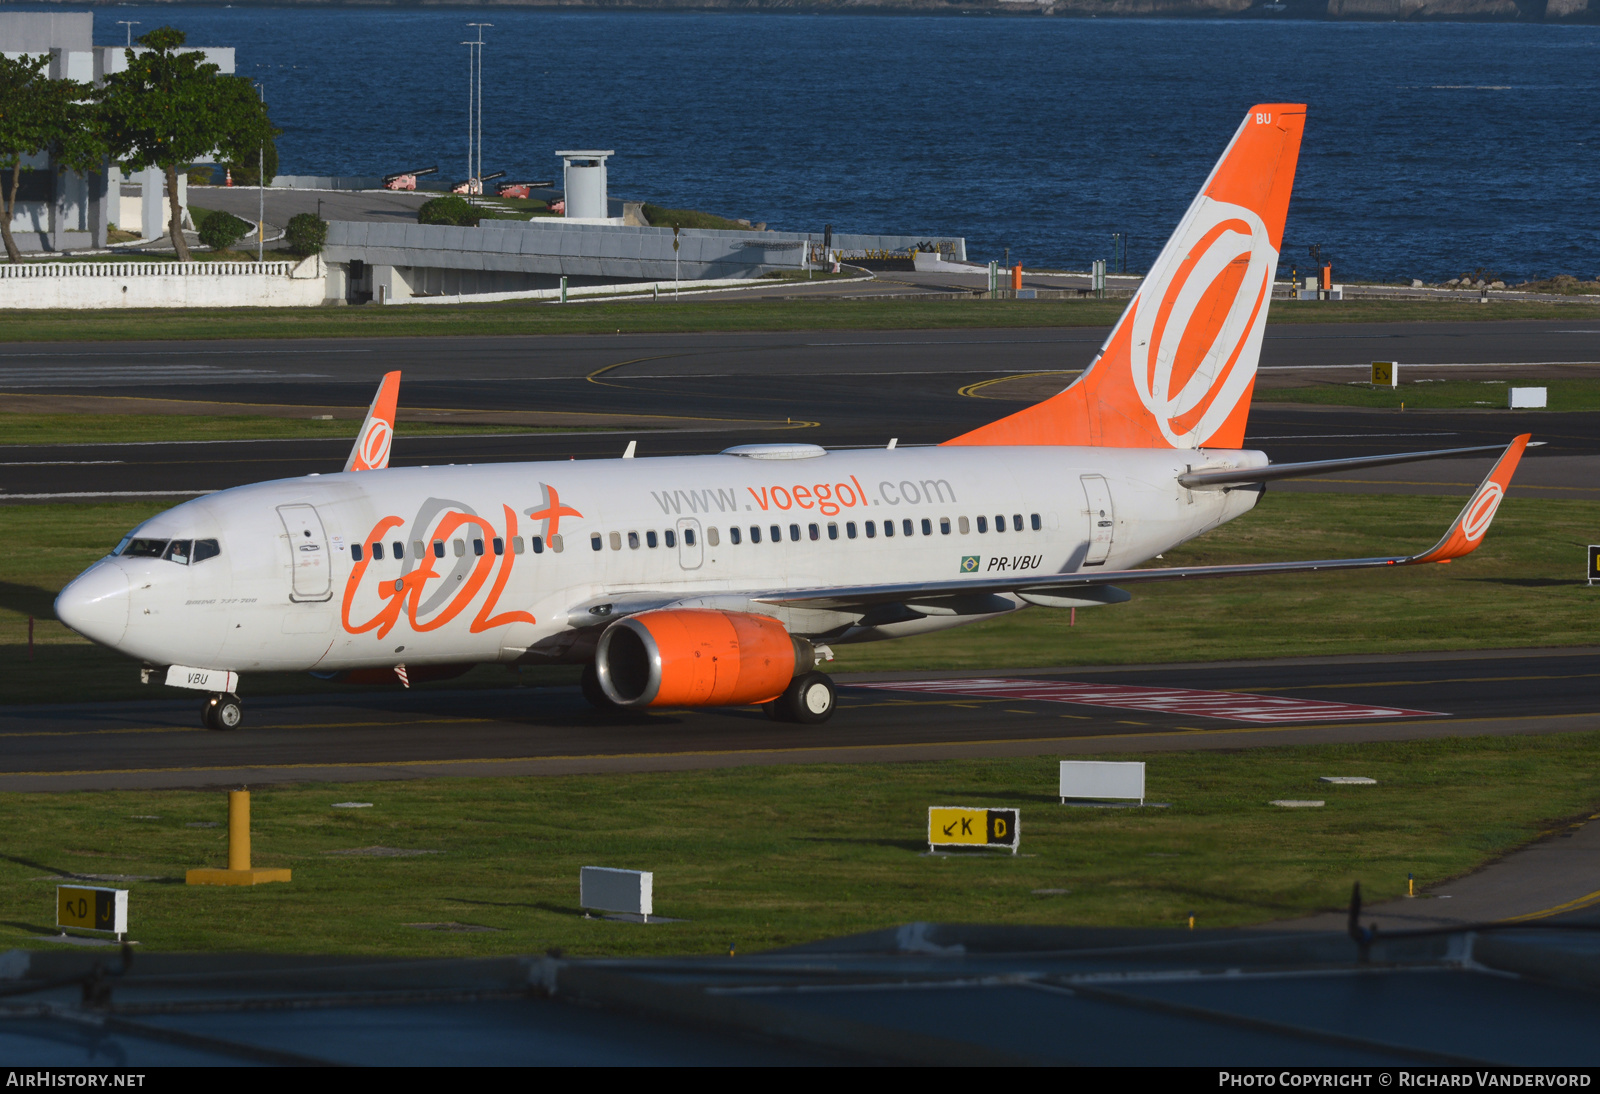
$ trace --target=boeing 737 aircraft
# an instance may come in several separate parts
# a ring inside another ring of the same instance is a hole
[[[822,671],[832,645],[913,635],[1018,611],[1111,605],[1131,598],[1119,587],[1138,582],[1449,562],[1476,549],[1529,439],[1516,437],[1440,541],[1418,555],[1144,570],[1137,566],[1252,509],[1272,479],[1496,449],[1478,448],[1283,465],[1241,448],[1304,124],[1304,106],[1272,104],[1251,109],[1089,369],[1059,395],[934,447],[833,451],[809,444],[750,444],[705,456],[388,469],[400,374],[386,375],[343,473],[264,482],[193,499],[145,522],[59,594],[56,613],[74,631],[136,659],[170,685],[209,693],[202,718],[216,730],[240,725],[239,674],[294,671],[374,682],[445,676],[482,662],[585,664],[585,695],[602,708],[762,704],[773,718],[817,724],[834,712],[834,686]]]

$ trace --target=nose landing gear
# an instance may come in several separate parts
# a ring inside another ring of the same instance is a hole
[[[238,696],[230,693],[218,693],[210,696],[203,705],[201,715],[202,724],[209,729],[223,731],[237,729],[243,721],[242,703]]]

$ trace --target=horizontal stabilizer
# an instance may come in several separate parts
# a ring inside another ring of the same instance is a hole
[[[1502,446],[1490,445],[1309,462],[1272,464],[1263,467],[1202,469],[1180,475],[1177,482],[1188,489],[1218,489],[1228,486],[1271,481],[1352,470],[1445,458],[1462,457],[1503,451]],[[1530,442],[1527,447],[1538,447],[1546,442]]]

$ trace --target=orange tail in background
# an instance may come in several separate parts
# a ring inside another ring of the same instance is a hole
[[[1070,387],[1050,399],[946,442],[951,445],[1083,445],[1137,448],[1241,448],[1305,121],[1304,104],[1263,104],[1251,109],[1090,368]]]
[[[385,469],[388,465],[394,432],[401,372],[393,371],[385,375],[375,396],[344,470],[354,471]]]

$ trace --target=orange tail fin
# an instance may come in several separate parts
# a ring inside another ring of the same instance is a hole
[[[353,471],[383,469],[387,467],[393,438],[401,372],[393,371],[385,375],[375,396],[344,470]]]
[[[1090,368],[1070,387],[1050,399],[946,442],[952,445],[1083,445],[1148,448],[1241,447],[1305,120],[1304,104],[1263,104],[1251,109]]]

